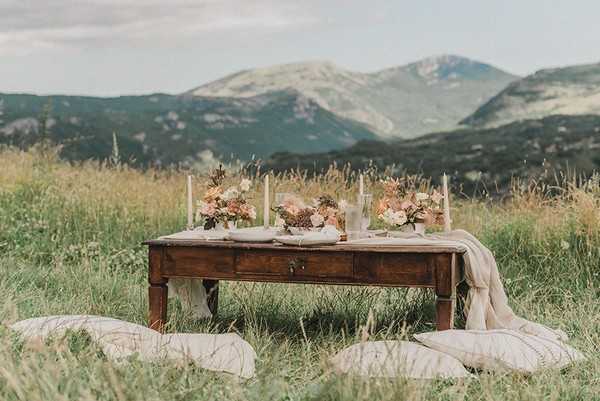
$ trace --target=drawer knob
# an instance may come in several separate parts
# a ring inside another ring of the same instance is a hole
[[[296,269],[299,269],[304,270],[305,268],[305,263],[304,259],[300,258],[294,258],[289,261],[288,265],[290,274],[295,274]]]

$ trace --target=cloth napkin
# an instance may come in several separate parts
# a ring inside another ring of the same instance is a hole
[[[226,239],[228,235],[228,231],[224,230],[219,230],[213,229],[207,230],[201,229],[186,230],[179,232],[160,237],[158,238],[161,239],[190,240],[221,240]]]
[[[339,242],[341,237],[341,233],[337,230],[335,226],[330,225],[326,225],[319,231],[309,231],[300,236],[298,245],[302,246],[304,242],[311,245],[316,245],[320,242],[324,243]]]

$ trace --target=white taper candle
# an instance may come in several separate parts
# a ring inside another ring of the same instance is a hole
[[[446,174],[444,172],[443,179],[443,185],[444,207],[444,231],[446,232],[450,232],[451,230],[450,211],[449,194],[448,187],[448,182]]]
[[[359,179],[359,194],[362,195],[364,194],[364,181],[363,174],[360,174]]]
[[[189,230],[193,229],[193,206],[192,183],[192,176],[188,174],[187,179],[187,229]]]
[[[270,223],[270,215],[269,217],[270,212],[269,189],[269,176],[270,175],[266,174],[264,180],[264,203],[263,220],[264,228],[268,230]]]

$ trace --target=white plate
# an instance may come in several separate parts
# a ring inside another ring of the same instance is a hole
[[[292,227],[288,227],[288,231],[293,235],[304,235],[308,233],[314,232],[318,232],[322,229],[320,228],[306,228]]]
[[[271,242],[275,238],[278,233],[278,229],[270,228],[265,230],[263,227],[253,227],[251,228],[246,228],[231,230],[229,232],[229,239],[238,242]]]
[[[276,236],[275,240],[285,245],[302,246],[329,245],[333,245],[338,242],[338,238],[334,238],[330,237],[314,235],[284,235],[280,236]]]

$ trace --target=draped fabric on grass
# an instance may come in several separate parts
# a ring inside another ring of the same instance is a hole
[[[60,315],[27,319],[13,324],[9,327],[18,333],[28,342],[45,342],[47,338],[64,336],[67,331],[86,331],[94,342],[100,346],[107,358],[117,361],[124,361],[130,357],[137,356],[140,360],[151,362],[165,360],[194,363],[203,368],[209,370],[229,373],[244,378],[254,377],[256,354],[253,347],[235,333],[219,334],[162,334],[140,325],[106,317],[86,315]]]
[[[443,353],[449,358],[455,358],[467,366],[479,369],[509,371],[531,374],[543,369],[560,369],[574,362],[584,360],[584,356],[576,350],[563,343],[568,337],[562,330],[553,329],[517,316],[509,305],[493,254],[473,236],[464,230],[456,230],[445,233],[424,235],[406,233],[393,238],[372,238],[348,242],[363,246],[418,246],[437,245],[458,246],[464,250],[463,258],[465,269],[465,276],[469,289],[465,307],[466,315],[466,330],[453,330],[419,334],[414,337],[427,346]],[[395,359],[397,351],[380,350],[378,354],[371,352],[349,352],[349,350],[368,350],[371,343],[362,343],[359,349],[356,344],[339,352],[331,361],[337,371],[343,370],[344,366],[355,366],[354,370],[345,369],[349,373],[371,376],[389,375],[395,371],[397,376],[411,377],[411,371],[405,366],[399,366]],[[434,374],[441,377],[461,377],[444,369],[439,361],[438,366],[432,367],[428,375]],[[408,367],[417,366],[418,359],[404,358]],[[361,366],[360,370],[356,371],[356,366]]]
[[[179,299],[183,309],[191,313],[194,318],[199,319],[207,319],[212,317],[212,313],[209,309],[207,301],[207,294],[202,279],[186,278],[170,278],[167,285],[169,290],[168,293],[169,298],[174,298]]]
[[[552,329],[538,323],[532,322],[516,315],[508,304],[508,299],[504,290],[494,255],[474,236],[463,230],[454,230],[447,233],[421,235],[417,234],[407,234],[393,238],[374,238],[352,241],[354,244],[379,246],[410,245],[442,245],[459,246],[465,249],[463,256],[465,268],[465,276],[469,289],[465,309],[467,316],[466,329],[480,330],[501,329],[510,329],[537,336],[558,340],[567,340],[567,335],[561,330]]]
[[[193,317],[200,319],[211,318],[212,314],[208,308],[206,291],[201,279],[185,278],[172,278],[168,280],[169,298],[174,298],[179,299],[184,309],[192,314]],[[183,231],[160,237],[160,239],[181,239],[204,240],[221,240],[227,238],[228,232],[224,230],[211,229],[211,230],[196,229]]]
[[[530,321],[516,315],[510,306],[502,283],[496,262],[492,252],[471,234],[463,230],[454,230],[447,233],[421,235],[417,234],[404,234],[399,237],[389,238],[373,238],[348,242],[354,244],[380,246],[440,245],[459,246],[465,250],[463,257],[465,269],[465,276],[469,289],[465,307],[466,315],[466,329],[480,330],[501,329],[509,329],[549,339],[566,341],[568,336],[561,330],[549,328],[541,324]]]

